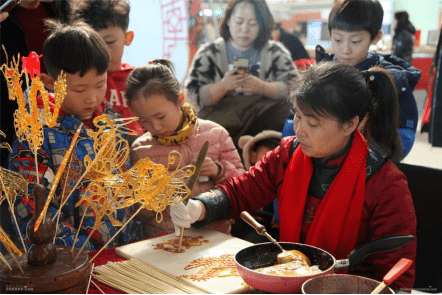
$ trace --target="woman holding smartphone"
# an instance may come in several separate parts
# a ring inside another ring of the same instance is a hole
[[[217,122],[228,130],[236,146],[240,136],[245,134],[254,135],[264,130],[269,129],[280,131],[284,124],[283,116],[287,116],[290,107],[286,101],[288,90],[286,82],[290,74],[296,71],[290,53],[281,43],[270,40],[274,24],[273,18],[265,0],[230,0],[225,11],[224,16],[220,24],[220,38],[211,43],[203,45],[195,55],[189,74],[185,84],[189,101],[199,110],[199,117]],[[239,67],[235,67],[236,62],[241,65],[248,63],[248,71],[238,71]]]

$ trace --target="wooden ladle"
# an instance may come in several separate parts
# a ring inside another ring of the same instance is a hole
[[[292,255],[284,250],[280,244],[267,232],[265,226],[257,222],[256,219],[251,216],[248,212],[244,211],[242,211],[240,215],[241,218],[255,229],[257,233],[266,237],[281,250],[281,254],[280,252],[277,257],[277,262],[278,264],[287,263],[292,261],[291,256],[292,258]]]
[[[383,277],[383,281],[370,293],[373,294],[378,294],[388,285],[389,285],[400,276],[410,267],[413,262],[414,261],[404,258],[403,258],[398,261],[388,273]]]

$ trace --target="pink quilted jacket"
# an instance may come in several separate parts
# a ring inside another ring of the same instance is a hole
[[[171,151],[176,150],[182,155],[182,161],[180,167],[190,164],[193,164],[205,141],[209,141],[209,149],[206,157],[210,158],[221,165],[222,169],[218,177],[214,179],[205,180],[196,182],[192,192],[192,196],[197,195],[210,189],[216,184],[220,183],[240,175],[245,171],[238,153],[231,138],[225,128],[218,124],[209,120],[197,119],[194,130],[189,137],[186,144],[182,145],[165,146],[159,143],[147,132],[135,140],[131,147],[131,156],[132,164],[143,158],[148,157],[155,163],[162,164],[167,167],[168,163],[168,156]],[[163,220],[158,224],[156,220],[156,212],[144,210],[137,216],[143,224],[145,238],[149,238],[154,237],[161,233],[170,233],[174,232],[174,226],[171,220],[168,207],[163,213]],[[211,228],[226,233],[230,233],[230,226],[233,222],[233,220],[215,223],[208,226]],[[170,166],[169,171],[173,171],[178,168],[177,164]]]

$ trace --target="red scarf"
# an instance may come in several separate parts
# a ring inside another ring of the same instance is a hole
[[[328,252],[337,259],[345,259],[355,247],[359,229],[365,194],[366,170],[366,160],[368,152],[368,147],[365,140],[357,129],[354,133],[353,143],[340,171],[330,186],[319,206],[308,232],[305,243],[322,249]],[[300,242],[300,234],[303,221],[308,190],[313,170],[312,159],[303,153],[299,146],[295,151],[286,170],[279,200],[280,228],[280,241],[295,242]]]

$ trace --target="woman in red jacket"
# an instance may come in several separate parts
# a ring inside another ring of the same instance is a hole
[[[172,220],[177,227],[196,227],[218,220],[238,217],[242,210],[253,212],[277,198],[280,218],[280,241],[303,243],[324,249],[338,259],[345,259],[353,249],[371,240],[389,235],[404,234],[416,235],[416,218],[413,204],[406,178],[389,159],[399,157],[402,151],[398,130],[398,100],[393,80],[385,70],[376,67],[362,72],[352,67],[334,62],[325,62],[312,66],[293,80],[291,95],[296,113],[294,117],[295,136],[282,139],[280,146],[264,155],[261,161],[240,176],[217,185],[211,190],[192,199],[187,206],[181,204],[171,207]],[[381,280],[384,276],[402,256],[414,261],[416,253],[416,240],[395,251],[373,254],[367,257],[357,270],[350,273]],[[407,292],[414,285],[415,271],[413,266],[392,284],[392,288]]]

